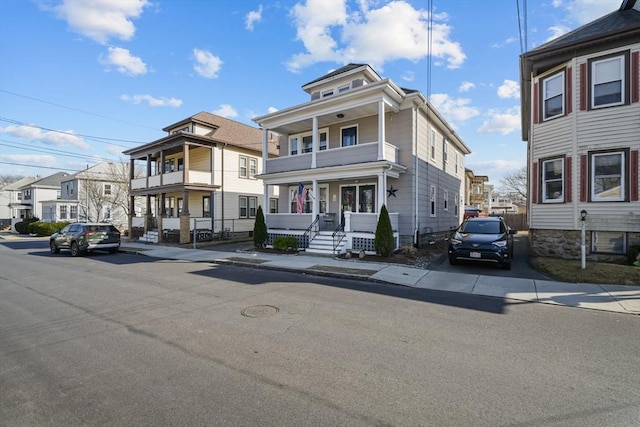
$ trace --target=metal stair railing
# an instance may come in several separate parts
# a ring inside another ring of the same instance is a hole
[[[334,257],[336,254],[336,250],[337,248],[345,238],[346,237],[346,233],[344,233],[344,225],[341,221],[334,230],[332,234],[333,246],[333,253]],[[339,239],[336,243],[336,237],[339,237]]]
[[[318,233],[318,228],[317,226],[320,218],[318,214],[315,219],[311,224],[305,231],[303,235],[303,239],[302,246],[306,249],[308,248],[310,243],[315,237]]]

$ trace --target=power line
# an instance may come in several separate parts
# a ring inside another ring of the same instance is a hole
[[[36,98],[28,96],[14,92],[0,89],[0,93],[1,92],[16,96],[35,101],[47,104],[90,115],[127,124],[131,125],[158,131],[159,129],[115,118],[79,109]]]
[[[10,123],[49,131],[68,135],[77,137],[81,137],[93,140],[97,142],[107,143],[99,140],[112,141],[125,142],[130,143],[141,144],[145,144],[146,142],[119,139],[96,136],[82,134],[78,134],[70,132],[57,130],[23,122],[13,119],[6,118],[4,117],[0,117],[0,121],[2,121]],[[116,144],[111,145],[116,145],[125,148],[129,148],[122,145]]]
[[[5,146],[22,150],[45,153],[50,154],[61,155],[64,157],[71,157],[78,158],[86,160],[96,160],[96,159],[108,160],[110,159],[99,156],[92,156],[79,154],[66,151],[62,150],[58,150],[49,148],[41,148],[41,149],[30,147],[29,148],[19,145],[14,145],[17,143],[14,141],[9,141],[4,139],[0,139],[0,141],[5,143],[0,143],[0,146]]]

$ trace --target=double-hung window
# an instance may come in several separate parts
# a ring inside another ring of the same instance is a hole
[[[565,73],[563,71],[543,79],[543,121],[564,115],[565,95],[564,91],[565,85]]]
[[[357,145],[357,126],[353,126],[351,127],[341,128],[341,147],[353,146]]]
[[[590,153],[590,193],[591,201],[625,201],[627,193],[627,180],[626,171],[627,167],[626,162],[628,158],[628,153],[625,149],[624,151],[602,152],[596,152]]]
[[[246,178],[248,177],[248,173],[247,164],[248,160],[247,157],[241,156],[239,158],[239,176],[242,178]]]
[[[313,152],[313,139],[312,132],[307,132],[299,134],[291,135],[289,137],[290,155],[296,155],[300,153],[309,153]],[[322,151],[327,149],[328,133],[328,128],[318,129],[318,150]]]
[[[541,176],[542,180],[542,203],[560,203],[564,202],[564,181],[564,158],[553,159],[542,161],[542,172]]]
[[[448,143],[446,139],[446,137],[443,141],[443,164],[445,169],[448,162]]]
[[[298,153],[298,137],[294,137],[290,138],[290,155],[297,155]]]
[[[310,135],[302,137],[302,153],[308,153],[312,152],[312,147],[313,149],[312,142],[312,137],[313,136]]]
[[[253,196],[239,196],[239,218],[255,218],[257,210],[257,197]]]
[[[625,79],[626,75],[625,70],[626,54],[602,59],[597,59],[590,62],[591,82],[591,108],[598,108],[625,104],[626,100],[625,97],[626,87]]]
[[[443,207],[444,211],[448,211],[449,197],[448,190],[444,190]]]
[[[60,219],[64,219],[63,220],[67,219],[67,206],[65,205],[60,205]]]
[[[112,188],[111,184],[104,184],[103,194],[106,195],[111,195],[112,193]]]
[[[430,187],[430,216],[435,218],[436,214],[436,186],[432,185]]]
[[[255,158],[249,158],[249,177],[254,179],[257,174],[257,159]]]
[[[435,161],[436,155],[436,134],[435,130],[432,129],[430,133],[430,156],[431,160]]]

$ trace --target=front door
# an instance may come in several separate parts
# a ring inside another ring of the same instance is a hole
[[[344,224],[344,211],[356,212],[356,186],[345,186],[341,188],[341,223]]]

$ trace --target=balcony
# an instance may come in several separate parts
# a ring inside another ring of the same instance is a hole
[[[158,187],[167,185],[184,184],[197,184],[212,185],[213,181],[212,176],[212,172],[191,170],[189,173],[189,180],[185,183],[183,171],[173,172],[133,179],[131,181],[131,188],[132,190]]]
[[[316,157],[316,167],[319,168],[335,166],[340,166],[378,161],[378,142],[371,142],[353,146],[334,148],[317,152]],[[266,169],[267,173],[276,173],[300,170],[307,170],[312,168],[312,154],[310,153],[286,156],[267,160]],[[395,163],[398,161],[398,148],[390,143],[385,142],[384,152],[385,158],[384,160]]]

